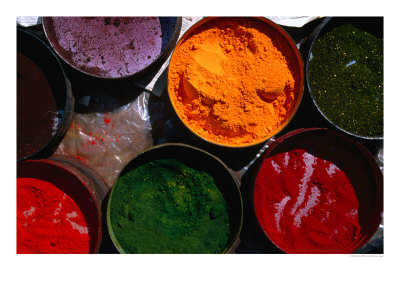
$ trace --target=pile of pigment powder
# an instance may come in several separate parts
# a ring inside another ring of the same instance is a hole
[[[57,253],[61,254],[84,253],[89,253],[90,245],[90,241],[89,230],[84,216],[80,208],[72,198],[50,182],[34,178],[17,178],[17,253],[37,253],[46,254]]]
[[[169,68],[169,94],[176,111],[186,125],[194,132],[209,141],[226,145],[245,145],[259,142],[276,133],[289,116],[295,105],[295,70],[291,69],[286,57],[277,48],[274,41],[265,33],[265,24],[255,20],[238,18],[232,19],[221,18],[210,21],[200,26],[179,45],[172,56]]]
[[[344,130],[360,136],[375,137],[383,137],[383,39],[375,36],[350,24],[346,24],[335,28],[316,40],[312,50],[312,58],[309,63],[309,80],[313,96],[318,106],[329,120]]]
[[[62,116],[61,109],[58,113],[57,102],[49,82],[41,69],[28,57],[17,51],[17,159],[21,159],[33,154],[45,146],[53,137],[56,133]]]
[[[159,18],[155,17],[54,17],[49,19],[49,25],[50,31],[55,35],[54,47],[59,54],[72,65],[92,75],[110,78],[117,78],[131,75],[143,69],[152,63],[161,54],[162,38],[161,27]]]
[[[119,178],[112,193],[110,204],[110,219],[113,231],[117,240],[125,252],[130,253],[222,253],[228,244],[229,224],[228,208],[225,199],[209,174],[191,168],[176,159],[160,159],[140,166],[130,171]]]
[[[295,147],[282,148],[275,151],[263,161],[255,182],[254,197],[254,205],[257,217],[262,228],[273,242],[284,251],[288,253],[350,253],[356,250],[365,236],[368,229],[375,221],[370,219],[376,197],[375,183],[371,177],[371,171],[366,165],[360,154],[345,148],[340,141],[329,142],[329,137],[317,139],[302,136],[303,141]]]

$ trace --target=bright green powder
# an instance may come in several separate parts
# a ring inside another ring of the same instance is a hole
[[[316,102],[323,113],[334,123],[343,129],[357,135],[373,137],[378,136],[383,136],[383,39],[357,28],[350,24],[345,24],[334,29],[317,39],[313,47],[312,54],[313,56],[309,64],[309,75],[311,91]]]
[[[222,253],[227,246],[229,231],[229,218],[225,199],[215,184],[211,175],[191,168],[176,159],[159,159],[145,164],[125,174],[119,178],[114,189],[110,206],[110,218],[113,231],[118,241],[127,253]]]

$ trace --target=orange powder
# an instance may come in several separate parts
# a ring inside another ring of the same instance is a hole
[[[263,32],[259,22],[246,19],[235,18],[230,20],[222,18],[214,20],[201,26],[180,44],[172,56],[169,68],[169,94],[176,111],[186,125],[193,131],[208,141],[226,145],[240,146],[259,142],[276,133],[277,129],[286,121],[294,106],[294,93],[295,81],[286,59],[283,55],[274,45],[270,38]]]

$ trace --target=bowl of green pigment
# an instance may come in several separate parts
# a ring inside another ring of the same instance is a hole
[[[354,137],[374,140],[383,139],[383,17],[332,17],[324,20],[316,30],[308,54],[306,66],[306,79],[309,92],[316,107],[326,120],[340,130]]]
[[[110,236],[115,246],[120,253],[136,253],[149,254],[172,253],[191,253],[195,254],[208,253],[231,253],[237,244],[243,221],[243,206],[240,191],[234,176],[222,161],[202,150],[183,144],[163,144],[149,149],[136,157],[122,170],[110,194],[107,210],[107,225]]]

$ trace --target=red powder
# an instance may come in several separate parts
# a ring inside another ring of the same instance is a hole
[[[105,124],[107,124],[111,122],[111,120],[109,118],[105,117],[104,120]]]
[[[265,159],[256,178],[254,194],[254,202],[256,214],[261,226],[275,244],[287,253],[348,253],[354,251],[353,246],[360,236],[361,228],[359,222],[359,202],[354,189],[347,175],[336,165],[329,161],[311,154],[303,149],[296,149],[286,152],[281,152]]]
[[[85,161],[85,159],[77,155],[75,157],[83,161]]]
[[[49,182],[33,178],[17,178],[17,253],[89,253],[90,239],[87,225],[83,214],[76,202],[61,190]]]

